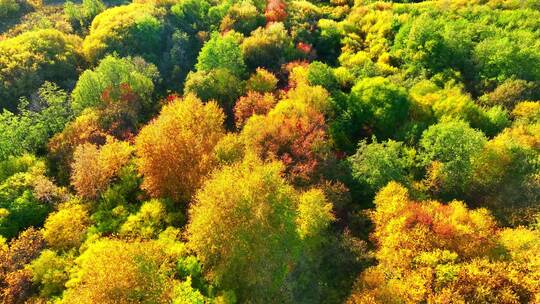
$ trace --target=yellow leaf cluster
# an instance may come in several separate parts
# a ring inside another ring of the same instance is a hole
[[[224,113],[214,101],[204,104],[195,95],[189,95],[182,99],[177,99],[164,107],[158,117],[142,129],[136,140],[135,144],[139,171],[143,176],[143,183],[142,187],[155,197],[170,197],[177,201],[189,199],[200,186],[204,178],[214,166],[216,162],[213,152],[214,147],[225,134],[223,125],[224,119]]]
[[[71,178],[71,183],[77,191],[78,194],[84,197],[93,199],[97,197],[101,191],[107,187],[112,178],[116,176],[121,168],[128,163],[133,152],[133,147],[126,142],[122,142],[109,138],[108,142],[101,147],[88,143],[78,146],[74,153],[74,160],[72,166],[73,171]]]

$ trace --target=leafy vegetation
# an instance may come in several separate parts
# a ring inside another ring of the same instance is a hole
[[[90,0],[74,1],[0,0],[0,303],[164,303],[185,304],[284,303],[540,303],[540,3],[532,0],[411,1],[283,0]]]

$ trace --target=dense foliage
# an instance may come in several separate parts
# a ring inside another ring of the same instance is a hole
[[[540,303],[540,2],[533,0],[386,1],[364,0],[92,0],[74,1],[0,0],[0,302],[8,304],[167,303],[179,304],[304,303]]]

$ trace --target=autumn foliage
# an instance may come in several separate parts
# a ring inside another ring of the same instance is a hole
[[[280,0],[268,0],[266,5],[265,16],[268,24],[269,23],[276,22],[280,22],[284,21],[287,17],[286,7],[286,3],[284,1]]]
[[[275,97],[269,93],[262,94],[257,92],[250,91],[246,96],[240,97],[235,106],[234,110],[236,127],[240,128],[244,125],[248,118],[256,114],[260,115],[264,115],[270,111],[270,110],[276,103]]]
[[[515,264],[515,257],[506,258],[496,255],[501,246],[508,246],[509,235],[523,233],[529,237],[537,237],[536,233],[525,229],[514,231],[508,230],[501,235],[492,217],[486,209],[468,210],[463,202],[453,201],[446,205],[433,201],[418,202],[413,200],[406,189],[397,183],[391,182],[378,193],[375,199],[376,208],[371,217],[376,227],[372,236],[377,245],[376,256],[379,264],[365,271],[358,280],[356,290],[349,299],[349,303],[386,303],[388,299],[416,303],[424,301],[445,302],[455,299],[465,302],[474,302],[483,301],[500,303],[527,302],[539,296],[536,289],[531,287],[535,279],[533,273]],[[518,271],[523,275],[518,278],[512,276],[510,271]],[[516,250],[509,246],[509,251]]]
[[[74,158],[72,168],[73,172],[71,178],[71,183],[80,195],[87,198],[96,198],[100,193],[118,173],[119,171],[130,159],[133,149],[127,142],[119,142],[111,139],[101,147],[88,143],[78,146],[74,152]]]
[[[176,99],[164,107],[158,117],[142,129],[136,140],[135,148],[136,154],[139,158],[138,163],[139,172],[143,175],[143,188],[155,197],[168,197],[178,200],[188,200],[202,183],[202,179],[208,174],[213,167],[215,162],[212,152],[215,145],[224,134],[224,113],[214,102],[203,104],[195,95],[189,95],[181,99]]]
[[[0,303],[11,304],[421,304],[540,304],[540,0],[373,1],[351,0],[64,0],[0,0]]]

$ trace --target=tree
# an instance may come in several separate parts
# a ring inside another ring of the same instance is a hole
[[[265,12],[265,16],[266,18],[267,24],[270,24],[276,22],[284,22],[287,17],[287,13],[286,8],[287,6],[285,2],[281,0],[270,0],[272,1],[268,1]]]
[[[65,288],[64,286],[69,278],[69,269],[72,265],[72,257],[68,256],[60,256],[55,251],[46,249],[42,251],[38,257],[29,264],[28,268],[32,274],[32,283],[39,285],[40,295],[44,297],[48,297],[60,295]]]
[[[324,192],[319,189],[312,189],[300,195],[298,205],[297,228],[299,236],[311,246],[316,246],[321,244],[324,240],[325,233],[330,225],[335,219],[335,218],[332,212],[332,204],[327,201]]]
[[[70,1],[64,2],[64,11],[68,19],[75,28],[86,29],[88,26],[96,16],[106,9],[105,4],[99,0],[83,0],[81,4],[77,5]]]
[[[510,110],[514,108],[519,102],[529,100],[535,100],[535,90],[539,89],[534,83],[518,79],[508,79],[498,86],[492,91],[486,93],[479,98],[479,101],[487,105],[494,106],[498,105]]]
[[[536,213],[535,203],[540,195],[540,184],[534,180],[539,168],[535,165],[537,154],[537,145],[540,139],[537,127],[531,126],[517,126],[506,129],[493,139],[487,142],[481,152],[475,155],[472,161],[472,173],[470,184],[472,195],[471,200],[480,205],[488,207],[502,224],[514,226],[528,225],[534,222]]]
[[[63,198],[60,192],[45,176],[45,165],[42,161],[38,161],[34,158],[28,157],[27,164],[16,170],[9,172],[5,179],[0,181],[0,235],[9,238],[15,237],[19,231],[32,226],[39,227],[43,224],[47,215],[51,209],[53,203],[61,202]],[[47,189],[40,195],[38,190],[41,185],[51,189]],[[18,160],[7,160],[2,165],[11,165]],[[44,185],[46,182],[49,186]]]
[[[237,77],[242,78],[245,73],[245,67],[239,42],[242,37],[234,32],[230,32],[223,35],[214,32],[210,40],[205,43],[198,56],[196,67],[197,71],[209,72],[215,69],[226,69],[231,73]]]
[[[10,157],[16,156],[20,156],[25,153],[41,153],[46,150],[46,145],[49,139],[55,134],[61,131],[72,118],[72,113],[69,107],[68,102],[67,94],[52,83],[46,82],[39,89],[36,97],[32,98],[32,106],[29,99],[21,99],[19,106],[18,113],[13,113],[7,110],[0,114],[0,149],[0,160],[4,160]],[[16,146],[12,143],[18,143]]]
[[[257,68],[254,74],[251,75],[246,84],[246,90],[251,91],[262,93],[270,93],[276,90],[278,80],[276,76],[270,72],[266,70],[261,68]]]
[[[402,27],[396,37],[396,43],[395,48],[404,60],[419,72],[426,71],[432,75],[442,71],[447,68],[451,67],[452,54],[450,48],[441,31],[441,27],[445,27],[442,21],[433,18],[427,14],[425,14],[416,18],[411,22]]]
[[[314,104],[308,103],[317,99],[310,100],[310,96],[292,94],[291,97],[300,97],[304,96],[304,100],[295,98],[280,101],[277,106],[264,116],[254,115],[246,123],[241,134],[249,150],[255,152],[263,159],[276,159],[282,161],[286,166],[286,173],[290,180],[299,185],[307,183],[316,176],[321,164],[326,156],[327,139],[325,119],[323,115]]]
[[[32,295],[33,289],[31,272],[24,267],[39,255],[45,244],[40,232],[33,228],[29,228],[18,235],[18,237],[10,241],[9,246],[3,245],[0,249],[0,284],[2,288],[0,291],[0,299],[2,303],[13,304],[24,302]]]
[[[211,2],[204,0],[187,0],[175,4],[171,9],[174,24],[183,31],[192,35],[208,29],[210,24],[209,11],[211,7]]]
[[[134,149],[126,142],[119,142],[111,139],[106,144],[101,147],[88,143],[78,146],[75,150],[73,156],[71,183],[77,191],[78,194],[86,198],[93,199],[97,198],[101,192],[105,189],[111,181],[129,161]]]
[[[4,19],[6,19],[10,16],[18,14],[21,8],[21,7],[17,1],[13,0],[4,0],[0,1],[0,23],[3,23]]]
[[[291,55],[294,49],[292,41],[282,23],[274,23],[265,28],[259,28],[252,32],[251,36],[245,38],[241,45],[244,58],[246,64],[249,69],[254,70],[258,67],[262,67],[272,71],[277,71],[282,64],[286,63],[286,61]]]
[[[473,158],[481,152],[486,142],[486,139],[483,133],[471,128],[467,123],[460,121],[450,121],[439,123],[428,128],[422,135],[420,142],[420,157],[424,159],[427,163],[432,165],[428,178],[432,180],[431,183],[435,183],[435,187],[432,191],[438,192],[444,196],[454,197],[458,197],[464,194],[470,184],[473,170],[472,164]]]
[[[5,39],[0,42],[0,109],[6,108],[12,110],[16,110],[19,97],[29,95],[39,88],[45,81],[51,81],[63,86],[67,86],[65,80],[75,78],[77,69],[81,62],[81,57],[78,50],[81,42],[78,37],[66,35],[54,29],[42,29],[44,30],[29,31],[9,39]]]
[[[265,164],[253,158],[249,158],[241,163],[226,167],[212,175],[197,194],[190,211],[190,222],[187,227],[188,239],[188,246],[194,250],[206,269],[208,276],[222,288],[235,290],[240,302],[260,302],[275,301],[284,297],[282,289],[288,265],[293,258],[294,249],[298,242],[295,227],[295,210],[296,194],[293,188],[287,184],[281,176],[282,166],[278,163]]]
[[[363,189],[366,189],[365,193],[370,197],[375,194],[378,190],[387,185],[389,182],[394,181],[407,185],[412,181],[411,172],[415,165],[416,158],[416,153],[414,149],[404,146],[403,143],[390,140],[380,143],[376,141],[369,144],[364,140],[359,143],[358,149],[354,155],[349,158],[349,163],[352,170],[352,175],[356,182],[360,184]]]
[[[259,115],[264,115],[270,111],[274,107],[277,102],[275,99],[274,95],[269,93],[263,94],[251,91],[249,91],[246,96],[240,98],[235,105],[234,109],[234,113],[235,123],[237,128],[241,128],[250,117],[256,114]]]
[[[535,239],[534,232],[516,230],[515,234],[524,233],[514,242],[509,242],[510,230],[501,235],[495,221],[486,209],[468,210],[463,202],[453,201],[446,205],[433,201],[417,202],[410,198],[406,189],[397,183],[391,182],[378,193],[375,200],[376,209],[371,217],[375,225],[373,237],[377,244],[376,256],[379,263],[362,273],[348,303],[426,302],[431,300],[437,302],[457,301],[470,303],[483,301],[505,303],[530,301],[534,296],[535,291],[531,287],[531,272],[525,269],[527,261],[521,260],[522,256],[517,244],[524,245]],[[503,246],[507,246],[511,256],[502,257],[495,252]],[[512,279],[513,270],[520,273],[520,279]]]
[[[540,122],[540,102],[525,101],[517,104],[511,114],[518,123],[521,122],[529,123]]]
[[[139,106],[149,110],[154,89],[154,81],[156,81],[159,75],[155,66],[147,63],[141,58],[119,58],[112,56],[106,56],[94,70],[87,70],[80,76],[72,93],[72,105],[74,112],[78,114],[87,108],[103,108],[107,106],[104,99],[105,95],[112,95],[111,97],[119,95],[122,86],[129,86],[132,92],[137,95]]]
[[[69,183],[69,179],[71,175],[71,165],[73,161],[73,153],[76,147],[86,143],[103,145],[106,141],[106,133],[101,128],[99,124],[99,116],[96,110],[89,109],[80,115],[73,121],[66,125],[63,131],[54,135],[50,140],[48,144],[48,158],[51,162],[54,173],[61,183],[65,184]]]
[[[46,245],[41,232],[31,227],[19,233],[17,237],[11,240],[9,244],[8,257],[4,262],[9,263],[6,267],[12,271],[21,269],[37,257]]]
[[[217,102],[227,115],[229,125],[231,125],[233,121],[233,109],[236,101],[244,92],[244,84],[239,78],[227,69],[213,69],[208,72],[200,71],[188,74],[184,87],[184,91],[195,95],[205,102],[213,100]]]
[[[162,36],[163,30],[162,11],[152,5],[132,3],[128,5],[120,6],[108,9],[96,16],[93,21],[90,30],[83,43],[83,52],[86,58],[91,62],[95,63],[110,53],[115,52],[120,56],[141,56],[150,62],[157,63],[162,50],[160,46],[163,46]]]
[[[58,250],[68,250],[74,248],[78,248],[84,240],[87,229],[90,224],[90,219],[86,207],[77,202],[70,202],[60,206],[58,211],[50,214],[45,222],[43,232],[43,236],[49,247]]]
[[[188,34],[188,32],[181,30],[175,30],[168,41],[167,51],[164,55],[160,64],[162,78],[166,87],[176,91],[182,91],[186,77],[191,70],[193,70],[197,60],[197,56],[203,44],[203,42],[197,36]],[[180,2],[185,4],[186,1]]]
[[[265,21],[265,18],[263,14],[259,12],[256,6],[250,2],[244,1],[232,5],[225,16],[222,20],[220,25],[220,29],[222,32],[232,30],[239,32],[245,35],[249,35],[252,31],[259,27],[264,25]]]
[[[168,303],[172,282],[167,276],[173,269],[176,255],[170,255],[165,252],[166,248],[157,241],[149,242],[127,242],[118,240],[102,239],[94,242],[75,260],[76,266],[74,274],[66,284],[67,288],[60,303]]]
[[[153,110],[153,101],[154,85],[159,75],[156,66],[147,63],[141,58],[117,58],[113,56],[108,56],[93,70],[87,70],[80,77],[72,93],[72,107],[75,113],[79,114],[88,108],[97,109],[101,127],[113,134],[123,137],[136,130],[147,114]]]
[[[310,85],[315,86],[321,86],[330,92],[338,89],[338,83],[333,71],[329,66],[319,61],[314,61],[309,66],[308,73],[307,77]]]
[[[212,153],[214,146],[224,134],[223,124],[224,118],[223,112],[219,108],[216,103],[210,102],[203,104],[195,95],[188,95],[182,100],[177,98],[164,107],[158,117],[143,128],[137,137],[135,145],[139,171],[143,176],[143,183],[142,187],[154,197],[169,197],[177,201],[187,201],[202,183],[203,178],[208,174],[213,167],[215,160]]]
[[[120,227],[120,234],[128,236],[136,236],[149,239],[158,235],[164,227],[167,221],[167,212],[164,204],[158,200],[151,200],[142,204],[138,212],[129,216],[124,224]]]
[[[231,164],[240,161],[244,158],[246,150],[244,142],[239,134],[235,133],[228,133],[217,143],[214,149],[214,154],[216,158],[218,163],[221,165]]]
[[[540,53],[533,48],[523,48],[522,45],[535,45],[535,39],[527,33],[516,33],[512,35],[502,35],[486,39],[476,45],[474,52],[474,57],[478,67],[478,74],[480,78],[482,88],[490,89],[511,79],[521,79],[527,81],[537,82],[540,78]]]
[[[381,77],[367,78],[360,81],[352,88],[350,99],[350,104],[357,104],[367,113],[367,121],[368,127],[372,128],[374,134],[383,137],[387,137],[407,118],[409,109],[409,102],[407,92],[402,88]]]

